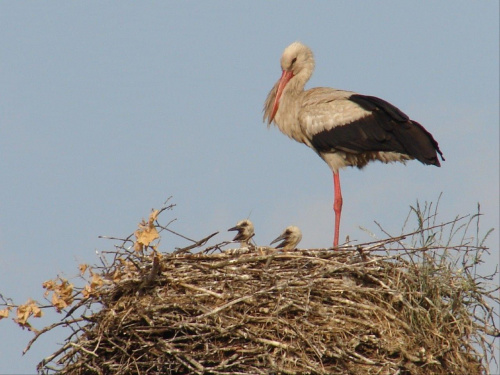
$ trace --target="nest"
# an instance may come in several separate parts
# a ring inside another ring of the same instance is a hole
[[[79,374],[401,374],[488,374],[487,363],[493,350],[485,335],[499,335],[493,324],[493,313],[484,300],[485,294],[466,267],[457,273],[443,257],[443,248],[438,246],[414,247],[402,246],[403,236],[373,243],[345,247],[338,251],[324,249],[281,252],[265,247],[224,250],[225,243],[203,249],[210,236],[174,253],[161,253],[156,245],[158,238],[154,232],[168,229],[157,223],[157,214],[142,224],[134,239],[125,239],[100,267],[83,270],[89,274],[89,283],[81,289],[82,298],[76,299],[61,322],[74,328],[72,333],[58,351],[41,362],[38,368],[40,373]],[[470,255],[471,247],[463,244],[445,249]],[[427,229],[425,238],[436,237],[436,228]],[[474,246],[475,254],[482,249]]]

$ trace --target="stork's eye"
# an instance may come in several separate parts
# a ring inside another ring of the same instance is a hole
[[[293,59],[291,63],[292,65],[296,62],[297,58],[296,57],[294,58]]]

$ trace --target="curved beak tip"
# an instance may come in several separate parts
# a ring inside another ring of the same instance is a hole
[[[278,237],[273,240],[270,244],[271,245],[280,241],[283,240],[284,237],[282,235]]]

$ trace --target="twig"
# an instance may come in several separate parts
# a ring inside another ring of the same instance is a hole
[[[184,248],[180,248],[173,252],[172,254],[174,255],[178,255],[189,251],[194,248],[202,246],[206,244],[206,242],[214,236],[218,234],[220,232],[215,232],[208,236],[194,243],[194,244]]]

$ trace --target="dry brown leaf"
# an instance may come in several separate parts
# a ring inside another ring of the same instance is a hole
[[[22,325],[26,324],[26,322],[29,317],[29,309],[27,305],[20,305],[17,309],[17,314],[16,312],[17,318],[17,322]]]
[[[134,244],[134,249],[136,252],[140,252],[143,251],[143,245],[140,243],[136,241]]]
[[[142,230],[140,230],[136,232],[137,242],[143,245],[144,246],[149,246],[150,243],[160,237],[155,227],[154,226],[152,227],[147,227]]]
[[[88,298],[91,295],[92,291],[92,290],[91,286],[87,284],[83,289],[82,292],[81,292],[84,298]]]
[[[43,312],[42,311],[37,305],[33,304],[32,307],[32,311],[33,317],[38,318],[42,317],[43,316]]]
[[[160,237],[158,232],[153,222],[157,219],[159,212],[158,210],[154,210],[150,215],[147,224],[143,219],[141,222],[138,226],[140,226],[138,230],[134,232],[136,239],[134,246],[135,251],[142,251],[145,247],[149,246],[151,242],[152,242]]]
[[[9,307],[6,308],[1,310],[0,311],[0,320],[6,318],[8,318],[11,308]]]
[[[68,306],[64,299],[59,298],[57,294],[55,293],[54,293],[51,300],[52,304],[56,309],[57,312],[61,312],[62,310],[63,309]]]
[[[73,302],[73,284],[69,283],[66,279],[59,278],[60,282],[56,284],[56,281],[52,280],[47,281],[43,283],[43,287],[47,290],[44,294],[45,298],[49,293],[51,291],[53,291],[52,300],[51,298],[52,304],[56,309],[59,312],[64,308],[72,304]],[[42,313],[36,305],[32,310],[32,314],[37,317],[41,316]]]
[[[86,264],[80,264],[79,266],[80,274],[83,275],[84,275],[84,274],[86,271],[88,267],[88,265]]]
[[[68,282],[67,280],[63,280],[62,279],[61,284],[58,285],[57,292],[60,296],[66,300],[68,300],[72,298],[73,288],[73,284],[69,283]]]
[[[42,285],[43,288],[47,290],[44,293],[44,297],[46,297],[49,293],[50,291],[54,290],[55,286],[56,285],[54,280],[47,280],[49,281],[45,281]]]
[[[154,222],[155,221],[156,221],[159,214],[159,210],[153,210],[149,217],[149,226],[152,227]]]
[[[91,290],[93,290],[97,288],[97,287],[101,287],[104,283],[104,282],[101,277],[97,274],[93,274],[92,276],[91,285],[90,283]]]
[[[37,305],[35,301],[31,299],[29,299],[25,304],[18,306],[16,316],[17,314],[17,319],[14,320],[20,325],[24,326],[28,325],[27,321],[30,316],[35,314],[36,312],[37,317],[41,317],[41,312]]]
[[[61,282],[57,285],[55,291],[58,295],[60,298],[64,299],[67,304],[71,304],[72,302],[73,296],[73,284],[69,283],[66,279],[59,278]]]

